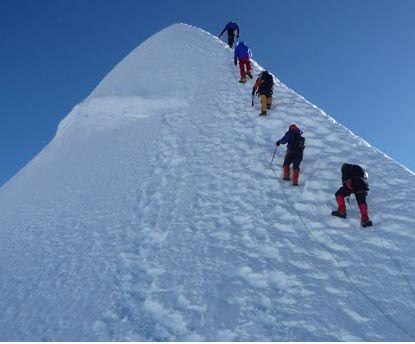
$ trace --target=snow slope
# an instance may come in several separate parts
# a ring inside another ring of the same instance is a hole
[[[0,341],[336,341],[415,341],[415,291],[415,222],[413,214],[415,175],[380,152],[278,81],[275,88],[274,106],[269,117],[258,117],[258,104],[251,108],[251,81],[245,85],[237,84],[238,72],[232,61],[232,51],[216,38],[200,29],[177,23],[152,36],[129,55],[100,83],[93,93],[63,120],[53,141],[21,171],[0,190]],[[334,193],[340,185],[340,167],[343,162],[359,163],[368,170],[371,189],[368,199],[369,212],[375,226],[369,229],[360,229],[358,209],[353,197],[346,221],[329,215],[335,207]],[[270,167],[275,140],[283,135],[290,123],[296,123],[305,133],[307,143],[298,189],[281,180],[283,147]]]

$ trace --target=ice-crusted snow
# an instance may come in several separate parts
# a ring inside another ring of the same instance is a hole
[[[258,117],[258,104],[251,108],[251,81],[244,85],[238,84],[238,69],[233,65],[232,52],[225,44],[203,30],[183,24],[175,24],[152,36],[117,65],[84,102],[76,106],[61,123],[53,141],[21,171],[0,190],[0,341],[291,341],[415,341],[415,222],[413,214],[415,178],[412,173],[339,124],[332,118],[278,81],[275,88],[273,108],[269,117]],[[368,170],[371,189],[367,202],[374,227],[361,230],[355,199],[351,200],[346,220],[331,217],[330,212],[335,208],[334,193],[340,185],[340,167],[343,162],[359,163]],[[278,151],[274,164],[270,166],[275,140],[283,135],[291,123],[295,123],[304,131],[307,142],[298,189],[281,180],[282,149]]]

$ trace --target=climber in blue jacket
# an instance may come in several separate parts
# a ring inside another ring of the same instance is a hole
[[[293,185],[298,187],[298,183],[300,168],[300,164],[303,158],[304,142],[305,141],[302,137],[303,132],[294,124],[290,124],[289,129],[281,139],[276,141],[276,146],[287,143],[287,149],[285,157],[283,164],[283,180],[290,180],[290,168],[291,162],[293,165]]]
[[[251,56],[252,58],[252,53],[249,47],[242,41],[241,40],[235,48],[234,53],[234,63],[236,67],[238,59],[239,63],[241,79],[240,78],[239,82],[244,83],[246,83],[246,78],[247,74],[252,80],[252,68],[250,60]]]

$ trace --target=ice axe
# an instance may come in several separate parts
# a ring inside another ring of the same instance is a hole
[[[279,146],[276,146],[272,159],[270,165],[272,166],[273,161],[277,151],[278,147]]]
[[[252,106],[254,106],[254,99],[255,95],[256,91],[255,93],[255,87],[254,87],[251,94],[252,94]]]

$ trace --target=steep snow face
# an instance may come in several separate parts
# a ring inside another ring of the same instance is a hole
[[[171,26],[150,38],[129,55],[105,78],[85,101],[75,107],[60,125],[55,139],[30,163],[0,190],[0,341],[130,341],[401,341],[414,340],[415,290],[414,175],[338,124],[330,117],[276,80],[273,109],[268,117],[258,117],[258,101],[252,108],[250,93],[253,81],[238,85],[238,69],[233,65],[232,51],[210,34],[188,25],[180,24]],[[343,162],[359,163],[368,170],[371,189],[368,201],[374,228],[360,229],[357,206],[352,196],[346,220],[331,217],[330,212],[335,208],[334,193],[340,185],[340,167]],[[281,137],[291,123],[296,123],[305,133],[306,147],[300,178],[300,186],[295,188],[280,179],[284,148],[280,148],[271,167],[275,139]],[[261,68],[255,63],[255,74]]]
[[[87,122],[87,127],[115,125],[138,117],[141,118],[173,108],[179,108],[188,104],[193,106],[195,110],[199,108],[201,104],[195,104],[194,99],[201,94],[207,94],[218,87],[217,81],[220,71],[217,67],[228,53],[223,49],[219,55],[212,54],[212,50],[217,49],[218,42],[206,39],[209,34],[201,30],[195,30],[184,24],[175,24],[153,36],[140,45],[116,66],[102,81],[81,106],[75,109],[74,113],[61,123],[60,128],[67,126],[72,120]]]

